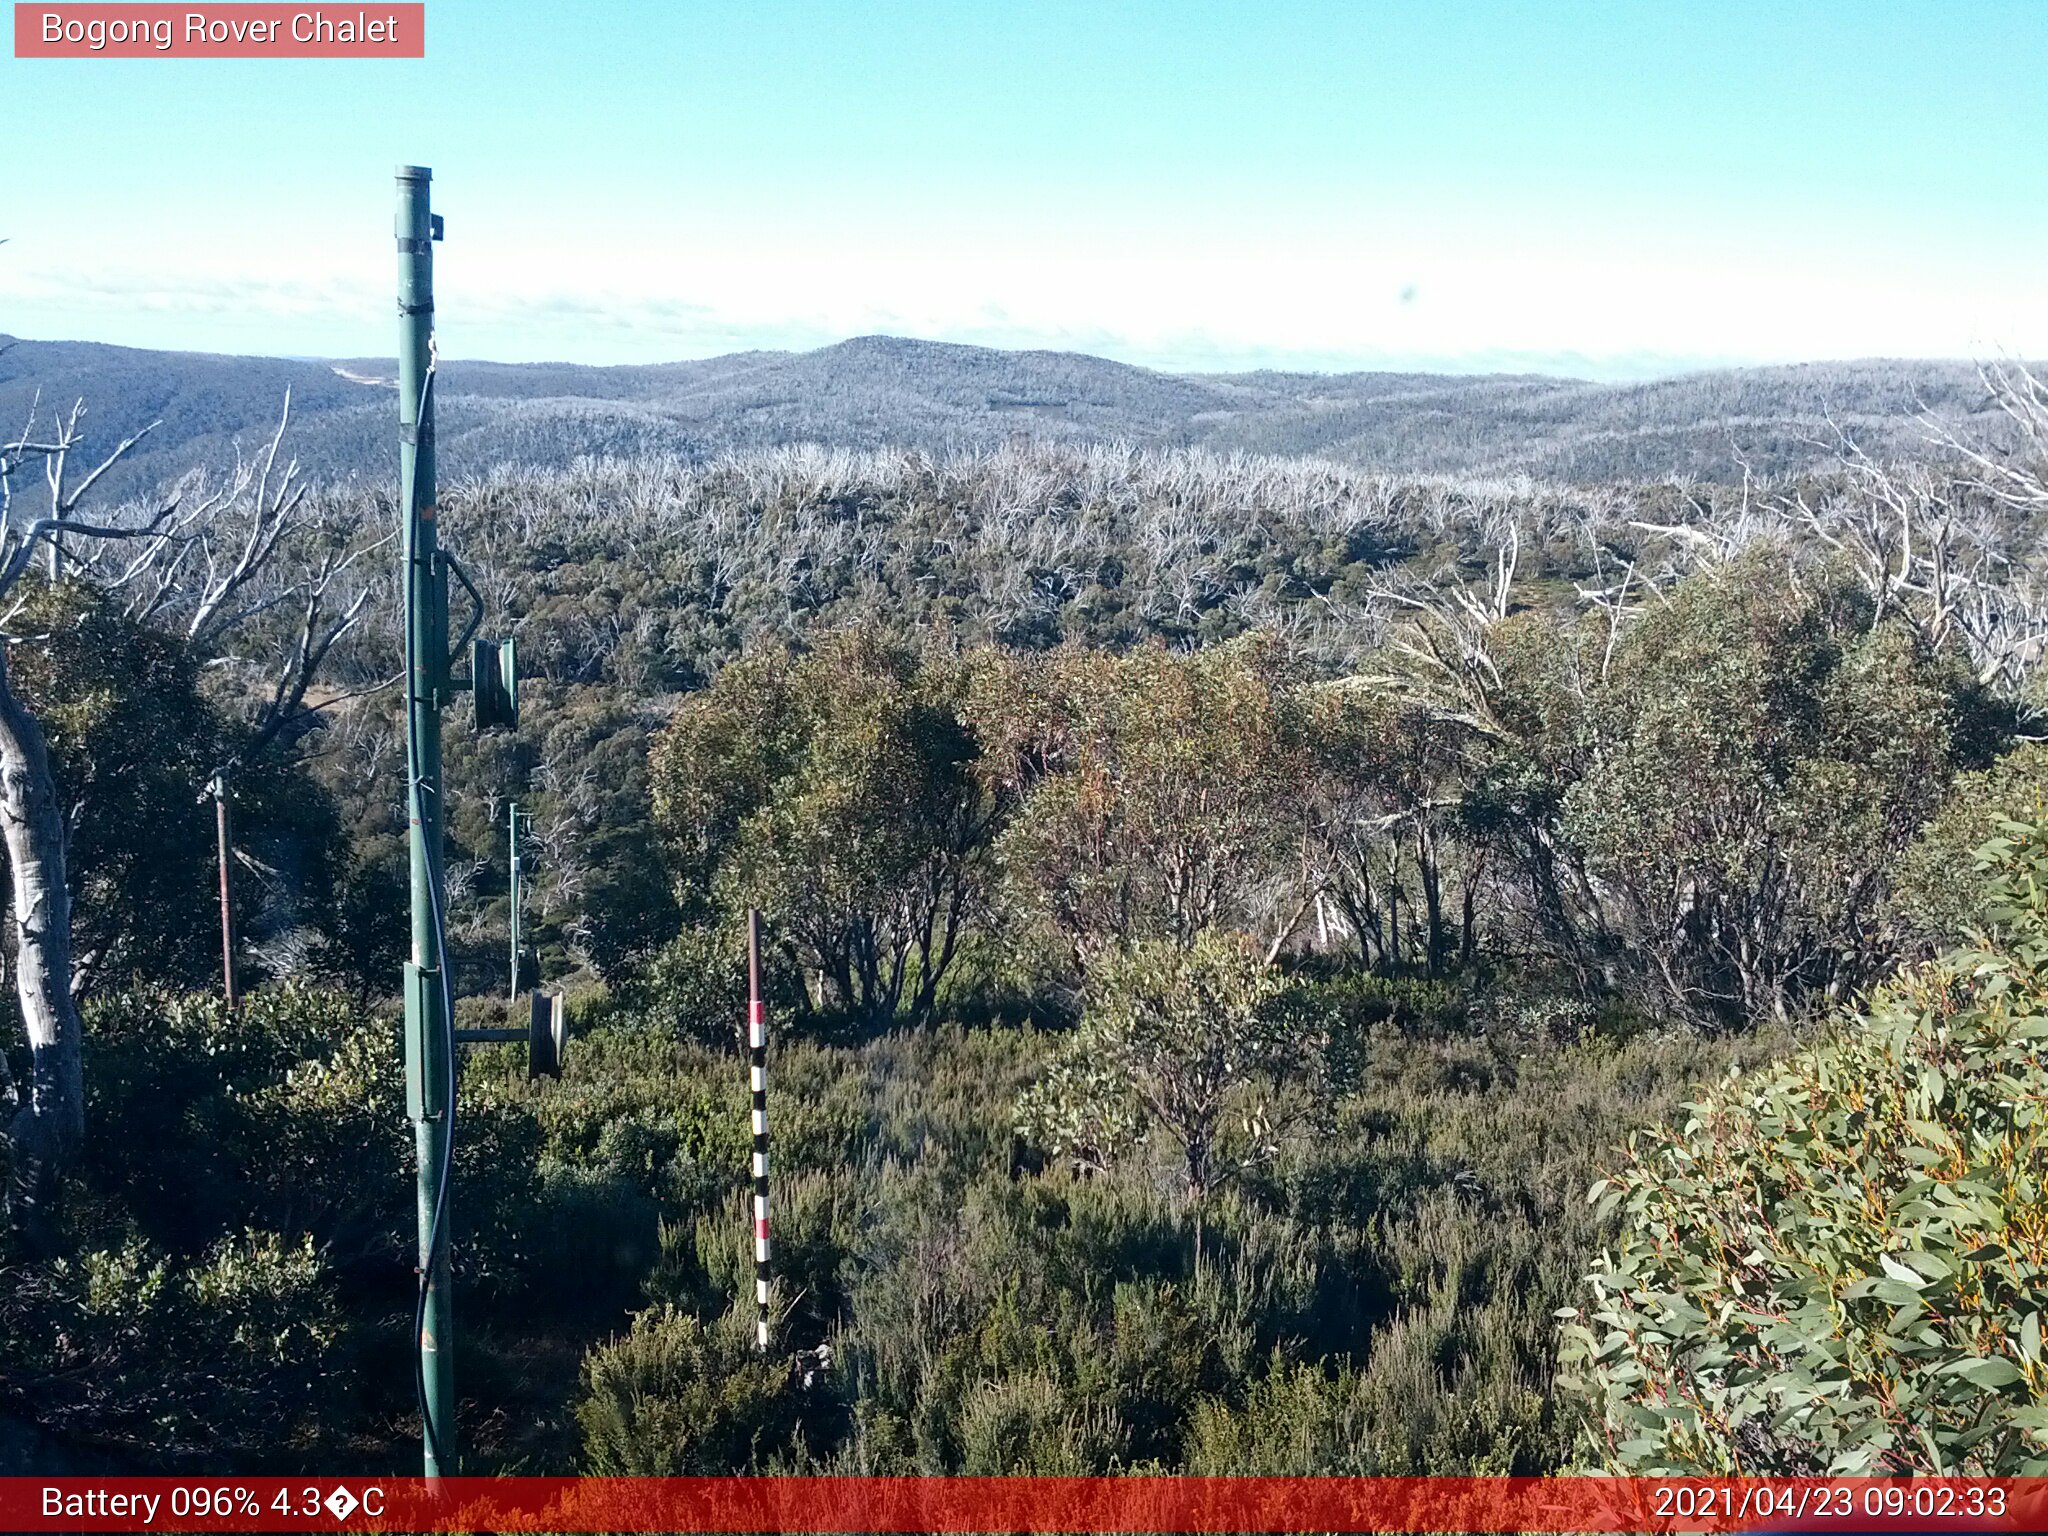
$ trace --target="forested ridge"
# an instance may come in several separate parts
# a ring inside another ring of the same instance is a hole
[[[2048,627],[2042,388],[2016,367],[1956,385],[1968,409],[1865,437],[1823,413],[1810,456],[1719,477],[1475,455],[1485,474],[1387,469],[1350,404],[1311,457],[1260,453],[1255,421],[1193,442],[1092,441],[1078,432],[873,446],[678,447],[480,466],[441,491],[495,632],[519,636],[525,706],[516,732],[449,731],[450,932],[465,1023],[504,1017],[507,802],[524,807],[542,972],[569,992],[575,1037],[562,1079],[528,1082],[511,1047],[466,1060],[455,1172],[463,1433],[477,1470],[975,1472],[2039,1471],[2048,1455],[2037,1040],[2048,1031],[2038,698]],[[393,999],[406,931],[403,735],[389,494],[289,467],[295,427],[183,481],[103,478],[47,580],[49,462],[69,454],[71,489],[107,449],[82,417],[22,436],[5,462],[17,548],[5,694],[46,740],[72,910],[68,995],[83,1020],[82,1130],[63,1155],[13,1139],[0,1449],[22,1467],[380,1469],[410,1458],[411,1177]],[[775,1350],[753,1352],[742,919],[766,918],[779,1315]],[[209,779],[230,784],[245,1002],[221,1004]],[[1840,1217],[1844,1164],[1885,1219]],[[10,1093],[31,1108],[39,1062],[13,1049]]]
[[[453,474],[480,474],[507,463],[562,469],[581,457],[669,454],[700,460],[729,451],[817,443],[850,448],[992,449],[1017,438],[1079,446],[1108,443],[1325,457],[1357,467],[1408,474],[1519,475],[1583,485],[1687,476],[1725,482],[1823,467],[1850,433],[1870,452],[1918,453],[1928,415],[1952,425],[1994,425],[2000,413],[1973,364],[1884,359],[1716,370],[1630,383],[1529,375],[1449,375],[1406,372],[1171,374],[1077,353],[994,349],[871,335],[805,353],[751,352],[673,364],[611,367],[443,361],[439,386],[441,462]],[[394,361],[231,357],[0,337],[0,422],[19,423],[40,393],[46,407],[87,400],[96,436],[109,443],[157,424],[112,477],[107,489],[133,495],[192,467],[217,467],[267,433],[286,388],[298,413],[294,447],[310,474],[379,485],[391,474]]]

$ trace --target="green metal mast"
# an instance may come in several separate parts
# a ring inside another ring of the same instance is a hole
[[[448,694],[447,577],[437,546],[432,378],[434,367],[432,243],[440,235],[440,220],[430,212],[431,171],[405,165],[397,169],[400,455],[408,669],[408,748],[411,874],[411,956],[405,971],[405,1044],[409,1116],[414,1122],[417,1157],[420,1292],[417,1343],[425,1477],[456,1470],[447,1210],[454,1067],[442,925],[445,891],[442,883],[441,710]]]

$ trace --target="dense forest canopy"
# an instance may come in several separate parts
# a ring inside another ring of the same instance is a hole
[[[1219,391],[1264,402],[1193,434],[1007,430],[1051,396],[1009,396],[965,442],[729,447],[635,439],[631,453],[484,465],[442,488],[494,631],[518,634],[528,676],[517,731],[448,736],[450,946],[467,1022],[504,1015],[507,803],[522,805],[542,970],[571,993],[578,1038],[562,1080],[527,1082],[509,1049],[465,1065],[457,1173],[465,1435],[480,1467],[526,1471],[1543,1472],[1578,1466],[1865,1470],[2038,1470],[2048,1377],[2020,1322],[2042,1299],[2038,1196],[2014,1186],[1941,1233],[1946,1270],[1909,1267],[1814,1204],[1806,1120],[1847,1113],[1799,1086],[1876,1073],[1926,1154],[1883,1174],[1960,1188],[1972,1168],[2031,1166],[2041,972],[2039,687],[2048,633],[2040,386],[2017,368],[1957,382],[1911,458],[1890,428],[1714,480],[1574,455],[1609,432],[1616,394],[1528,381],[1430,383],[1389,419],[1361,392],[1305,439],[1285,380],[1125,380],[1194,420]],[[1,1454],[26,1465],[324,1468],[389,1465],[408,1436],[409,1180],[392,1004],[405,932],[404,756],[389,496],[248,452],[61,535],[71,564],[18,573],[7,695],[46,741],[74,917],[64,993],[85,1039],[82,1136],[61,1177],[11,1201]],[[740,927],[750,906],[768,918],[780,1314],[774,1353],[753,1352]],[[1640,1235],[1684,1220],[1670,1169],[1726,1151],[1702,1195],[1761,1255],[1750,1272]],[[209,781],[229,783],[245,1002],[219,1002]],[[1560,475],[1424,474],[1389,469],[1375,432],[1488,469],[1546,411]],[[868,347],[848,376],[857,414],[876,378],[992,390],[985,359]],[[1908,1303],[1998,1246],[2002,1309],[1914,1334]],[[1642,388],[1641,410],[1737,439],[1751,379]],[[1820,1275],[1843,1287],[1842,1376],[1819,1381],[1790,1321]],[[803,358],[692,364],[658,387],[770,387]],[[1740,1336],[1673,1324],[1732,1289],[1780,1312]],[[54,449],[25,435],[4,467],[23,517]],[[1646,1350],[1631,1273],[1680,1299]],[[1761,1180],[1798,1216],[1767,1234],[1742,1226]],[[333,431],[347,379],[293,405]],[[1089,359],[1019,362],[1077,394]],[[1679,1105],[1729,1071],[1757,1071],[1695,1111]],[[1438,390],[1460,399],[1449,427],[1415,403]],[[1703,1153],[1679,1117],[1731,1126]]]

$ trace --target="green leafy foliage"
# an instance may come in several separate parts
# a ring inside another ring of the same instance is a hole
[[[476,1052],[465,1064],[456,1260],[465,1306],[465,1398],[503,1411],[472,1429],[476,1465],[558,1468],[1112,1471],[1133,1467],[1265,1470],[1287,1445],[1324,1445],[1368,1412],[1378,1427],[1350,1464],[1384,1471],[1543,1470],[1563,1453],[1548,1394],[1549,1309],[1564,1303],[1596,1232],[1579,1199],[1599,1149],[1703,1069],[1768,1048],[1674,1037],[1497,1043],[1464,1027],[1441,982],[1366,990],[1354,1026],[1373,1035],[1323,1137],[1292,1138],[1189,1206],[1181,1148],[1161,1136],[1087,1179],[1038,1164],[992,1107],[1013,1103],[1072,1038],[1027,1027],[925,1027],[839,1044],[790,1037],[772,1055],[779,1336],[766,1362],[753,1354],[744,1065],[653,1024],[586,1006],[564,1078],[527,1084],[509,1048]],[[403,1316],[410,1301],[411,1170],[392,1024],[331,993],[265,988],[230,1015],[212,1000],[157,993],[104,998],[93,1009],[98,1125],[107,1127],[81,1174],[72,1247],[5,1296],[8,1372],[51,1403],[50,1426],[118,1447],[141,1466],[346,1465],[403,1454],[408,1408]],[[1257,960],[1210,939],[1157,957],[1268,986]],[[180,1373],[223,1358],[241,1362],[233,1384],[189,1383]],[[822,1345],[835,1362],[807,1386],[793,1354]],[[162,1406],[175,1393],[207,1408],[205,1417]]]
[[[80,587],[30,590],[12,625],[30,638],[10,644],[10,669],[23,700],[44,725],[61,801],[76,810],[66,854],[74,901],[74,951],[83,991],[132,983],[194,984],[220,974],[214,810],[201,794],[233,731],[201,691],[200,659],[175,636],[128,620],[117,607]],[[260,943],[295,935],[299,949],[320,947],[332,908],[341,830],[330,801],[302,771],[279,763],[236,789],[236,846],[259,863],[263,875],[239,881],[236,914],[245,934]]]
[[[1592,1299],[1564,1326],[1564,1362],[1587,1407],[1589,1451],[1603,1464],[1631,1471],[2037,1474],[2048,1469],[2048,1368],[2040,1353],[2041,1314],[2048,1305],[2047,1089],[2039,1065],[2048,1012],[2048,831],[2016,822],[1985,851],[1994,866],[1988,948],[1956,952],[1885,984],[1829,1043],[1722,1086],[1689,1107],[1682,1127],[1642,1139],[1622,1171],[1593,1190],[1601,1210],[1621,1217],[1622,1235],[1591,1276]]]
[[[975,774],[976,742],[959,721],[950,669],[856,633],[832,637],[804,656],[765,654],[725,668],[711,688],[685,701],[656,748],[653,764],[656,812],[665,831],[687,911],[733,915],[754,906],[775,914],[775,932],[811,980],[813,1006],[871,1022],[928,1015],[982,895],[987,848],[1000,806]]]
[[[269,1453],[317,1448],[346,1416],[353,1394],[358,1327],[341,1303],[334,1277],[308,1240],[253,1230],[221,1240],[191,1261],[177,1261],[139,1236],[56,1261],[8,1301],[11,1326],[32,1325],[9,1338],[10,1372],[39,1386],[39,1417],[45,1425],[151,1445],[160,1456],[186,1457],[227,1443]]]
[[[392,1046],[386,1029],[368,1029],[344,1000],[298,987],[261,990],[236,1014],[213,999],[161,991],[106,993],[89,1004],[87,1026],[94,1048],[88,1133],[62,1251],[25,1270],[23,1282],[2,1295],[8,1374],[36,1398],[45,1425],[129,1448],[158,1465],[201,1466],[228,1453],[269,1457],[331,1454],[355,1409],[358,1359],[373,1324],[346,1295],[396,1257],[395,1222],[405,1208],[398,1155],[404,1140],[389,1097],[329,1092],[373,1038],[380,1057]]]
[[[576,1408],[586,1469],[593,1475],[630,1476],[712,1475],[749,1464],[787,1446],[795,1433],[797,1404],[785,1363],[755,1353],[750,1321],[737,1309],[708,1324],[672,1308],[654,1308],[640,1314],[622,1337],[592,1352],[583,1365],[584,1393]]]
[[[1849,562],[1762,543],[1691,570],[1668,549],[1723,532],[1714,491],[1642,486],[1622,495],[1379,480],[1320,465],[1036,447],[948,457],[822,452],[501,474],[449,489],[450,516],[479,528],[477,571],[537,670],[518,732],[448,735],[451,950],[466,1022],[504,1022],[504,802],[533,814],[527,931],[575,990],[576,1042],[560,1081],[527,1082],[515,1046],[466,1053],[457,1134],[455,1257],[473,1464],[510,1470],[1527,1473],[1563,1466],[1579,1421],[1554,1392],[1554,1319],[1613,1230],[1582,1192],[1624,1134],[1669,1116],[1688,1083],[1779,1055],[1800,1022],[1961,926],[1985,931],[1989,958],[1893,985],[1848,1039],[1774,1069],[1643,1152],[1642,1212],[1661,1264],[1734,1157],[1792,1234],[1770,1249],[1737,1212],[1701,1274],[1774,1306],[1741,1391],[1802,1370],[1826,1409],[1756,1408],[1726,1439],[1741,1466],[1819,1465],[1890,1439],[1876,1465],[2027,1465],[2036,1381],[2022,1231],[2033,1150],[1993,1113],[2023,1063],[1968,1022],[1996,1006],[2026,1015],[2047,940],[2023,859],[1988,902],[1955,875],[1991,815],[2032,805],[2030,750],[1973,777],[2010,726],[1909,594],[1875,597]],[[60,1431],[150,1465],[389,1463],[408,1451],[413,1182],[389,993],[406,932],[402,741],[374,691],[304,738],[319,784],[274,762],[238,787],[254,989],[238,1013],[179,989],[214,975],[210,813],[184,778],[221,730],[193,655],[108,611],[56,597],[19,670],[94,809],[77,834],[94,1128],[56,1252],[9,1253],[0,1365]],[[1706,1408],[1684,1419],[1722,1341],[1632,1372],[1694,1322],[1676,1282],[1601,1297],[1645,1321],[1595,1393],[1599,1424],[1685,1421],[1641,1456],[1723,1465]],[[754,1354],[741,916],[767,910],[778,1335]],[[1821,1264],[1840,1280],[1842,1373],[1798,1342]],[[389,676],[393,636],[374,605],[349,657],[355,687]],[[1637,561],[1617,600],[1578,602],[1612,552]],[[353,998],[277,980],[301,969],[349,984]],[[1688,524],[1663,544],[1638,519]]]
[[[1295,1079],[1323,1066],[1322,1040],[1308,1033],[1300,1013],[1279,1008],[1285,981],[1240,938],[1210,930],[1194,935],[1188,948],[1160,939],[1101,956],[1090,978],[1087,1011],[1044,1079],[1019,1100],[1018,1119],[1024,1133],[1090,1167],[1101,1167],[1126,1143],[1154,1127],[1178,1149],[1188,1190],[1196,1198],[1272,1156],[1294,1125],[1276,1102]]]
[[[339,994],[294,985],[260,988],[230,1012],[217,998],[159,990],[102,994],[89,1005],[91,1115],[57,1253],[10,1253],[25,1282],[0,1295],[9,1377],[46,1407],[45,1423],[155,1466],[346,1465],[363,1456],[372,1425],[404,1410],[403,1325],[413,1289],[413,1142],[405,1119],[396,1024]],[[653,1252],[654,1206],[637,1179],[602,1158],[549,1158],[550,1133],[518,1064],[485,1056],[467,1063],[457,1155],[453,1243],[465,1296],[510,1322],[535,1315],[608,1322],[630,1303]],[[358,1359],[377,1357],[367,1401],[358,1401]]]
[[[1959,717],[1972,706],[1966,680],[1927,654],[1905,621],[1876,619],[1868,600],[1844,577],[1827,571],[1795,574],[1783,552],[1765,547],[1707,579],[1693,579],[1625,630],[1576,730],[1584,735],[1560,809],[1559,829],[1614,908],[1613,937],[1649,959],[1667,1005],[1721,1023],[1753,1019],[1814,995],[1868,984],[1891,957],[1880,922],[1892,864],[1939,803],[1955,756]]]
[[[970,714],[995,774],[1024,794],[1022,807],[997,846],[1013,922],[1041,924],[1085,967],[1095,949],[1128,938],[1167,938],[1186,946],[1206,928],[1259,926],[1253,891],[1288,842],[1306,769],[1307,740],[1300,693],[1285,650],[1271,644],[1247,642],[1183,655],[1147,646],[1120,657],[1095,652],[1060,652],[1044,659],[985,657],[977,668]]]
[[[1175,1193],[1184,1159],[1169,1139],[1136,1148],[1089,1178],[1031,1164],[987,1112],[1042,1076],[1070,1037],[1016,1029],[907,1031],[843,1046],[798,1039],[778,1048],[771,1065],[779,1354],[831,1344],[836,1366],[798,1396],[803,1439],[747,1464],[857,1471],[1114,1471],[1135,1467],[1260,1471],[1316,1423],[1343,1425],[1369,1410],[1377,1427],[1350,1464],[1390,1472],[1546,1469],[1565,1449],[1550,1397],[1551,1309],[1566,1300],[1598,1230],[1579,1198],[1600,1150],[1639,1114],[1655,1114],[1691,1076],[1729,1059],[1754,1060],[1767,1044],[1715,1045],[1685,1037],[1494,1043],[1467,1032],[1381,1020],[1325,1136],[1292,1140],[1193,1207]],[[744,1138],[705,1161],[678,1156],[653,1178],[662,1210],[660,1254],[647,1293],[713,1329],[734,1300],[750,1296],[752,1265]],[[727,1098],[716,1123],[744,1127],[743,1070],[637,1026],[612,1026],[580,1064],[601,1079],[635,1078],[665,1059],[674,1103],[700,1071]],[[1361,1379],[1325,1403],[1305,1385]],[[1284,1429],[1263,1416],[1282,1400],[1298,1405]]]
[[[745,928],[740,922],[729,921],[722,925],[687,925],[662,945],[615,988],[619,1008],[649,1025],[708,1046],[734,1048],[744,1044],[748,1001]],[[806,1002],[802,970],[773,942],[763,945],[761,981],[773,1028],[801,1016]]]
[[[2048,744],[2028,741],[1983,769],[1959,774],[1948,796],[1900,859],[1888,916],[1902,932],[1903,947],[1928,954],[1967,940],[1986,925],[1988,893],[1974,855],[2003,821],[2039,822],[2048,818]]]

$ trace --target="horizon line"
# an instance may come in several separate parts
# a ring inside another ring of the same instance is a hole
[[[1417,375],[1450,379],[1515,378],[1562,384],[1621,386],[1662,382],[1719,373],[1880,364],[1965,367],[1981,370],[1996,363],[2029,365],[2030,360],[2014,357],[1928,356],[1876,353],[1845,356],[1766,360],[1688,358],[1655,354],[1622,354],[1606,359],[1574,354],[1477,354],[1464,361],[1454,358],[1359,360],[1349,366],[1315,366],[1268,361],[1236,367],[1164,367],[1070,347],[1001,345],[891,332],[861,332],[812,347],[747,347],[649,362],[592,363],[552,358],[512,360],[486,356],[446,356],[441,363],[513,369],[570,369],[586,371],[649,371],[751,356],[793,358],[811,356],[864,342],[885,342],[1011,356],[1080,358],[1168,378],[1200,379],[1279,375],[1326,378],[1366,375]],[[0,330],[0,340],[8,344],[103,347],[128,352],[221,359],[324,364],[395,361],[395,354],[249,352],[142,346],[81,336],[35,337]],[[1566,360],[1610,367],[1594,373],[1564,371]]]

